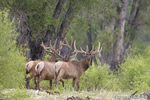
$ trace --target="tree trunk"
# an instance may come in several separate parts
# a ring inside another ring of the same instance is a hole
[[[115,36],[116,40],[114,44],[113,51],[114,54],[113,57],[111,65],[111,68],[109,69],[116,70],[117,70],[118,66],[119,63],[121,62],[123,55],[122,55],[124,51],[124,33],[126,18],[125,20],[127,11],[128,0],[121,0],[121,5],[122,3],[121,7],[118,7],[117,12],[118,10],[119,19],[117,20],[116,27],[117,31]]]
[[[106,64],[112,65],[111,64],[113,58],[113,54],[112,50],[113,46],[113,40],[111,43],[106,41],[105,40],[105,44],[108,46],[109,46],[110,49],[108,51],[104,52],[102,52],[101,64],[103,65]],[[113,18],[110,23],[106,24],[105,26],[105,30],[113,32],[115,27],[115,19]],[[110,36],[109,37],[109,38],[113,38],[113,35],[112,35]]]
[[[69,29],[70,24],[73,19],[75,12],[75,6],[76,4],[75,3],[79,0],[70,0],[69,6],[66,12],[63,20],[60,26],[60,28],[57,34],[57,38],[58,37],[61,39],[59,40],[64,40],[64,38],[65,38],[67,33]]]
[[[54,19],[58,19],[60,16],[62,10],[66,1],[67,0],[58,0],[58,2],[54,11],[53,17]]]
[[[91,28],[91,24],[88,24],[89,30],[86,32],[88,41],[87,42],[87,43],[89,47],[89,52],[92,48],[92,37]]]
[[[129,17],[128,22],[129,25],[131,25],[131,24],[134,19],[134,15],[136,8],[137,0],[133,0],[132,2],[132,6]]]
[[[124,46],[125,50],[129,48],[129,45],[132,45],[132,42],[135,38],[136,34],[136,30],[137,30],[139,26],[139,22],[141,13],[141,9],[142,10],[144,5],[143,2],[144,1],[138,0],[133,0],[132,5],[132,6],[129,18],[127,25],[131,27],[125,31],[125,36],[126,42],[125,40]],[[139,5],[136,7],[134,6]],[[126,54],[126,52],[123,53]]]

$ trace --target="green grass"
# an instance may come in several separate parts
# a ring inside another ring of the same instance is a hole
[[[44,90],[39,92],[39,93],[35,90],[29,89],[29,90],[22,88],[23,89],[16,88],[18,89],[5,89],[1,91],[2,93],[2,97],[0,97],[0,99],[9,100],[67,100],[68,97],[72,97],[76,98],[77,97],[81,98],[85,100],[89,100],[87,99],[90,98],[90,100],[105,100],[112,99],[117,100],[113,98],[119,98],[121,97],[126,99],[123,99],[124,100],[131,100],[126,98],[131,98],[130,97],[130,95],[134,93],[135,92],[130,92],[116,91],[100,89],[101,90],[85,91],[86,90],[78,91],[73,90],[75,89],[69,90],[71,89],[65,89],[60,92],[62,93],[55,93],[56,90],[47,90],[51,93],[50,94],[46,93],[46,91]],[[138,93],[135,95],[140,96],[141,93]],[[116,99],[119,100],[121,99]]]
[[[39,95],[36,90],[32,90],[22,89],[16,88],[18,89],[5,89],[1,91],[3,96],[3,97],[0,98],[0,99],[9,100],[51,100],[49,99],[54,100],[52,99],[61,100],[67,100],[68,97],[72,97],[72,96],[76,98],[77,97],[79,97],[85,99],[90,98],[91,100],[100,99],[105,100],[116,97],[117,96],[125,95],[129,95],[132,93],[125,93],[121,91],[107,91],[102,89],[97,91],[96,90],[94,91],[76,91],[72,89],[73,90],[65,89],[58,94],[53,91],[55,90],[49,90],[49,91],[54,94],[50,94],[50,95],[44,90],[45,91],[41,91],[40,90]]]

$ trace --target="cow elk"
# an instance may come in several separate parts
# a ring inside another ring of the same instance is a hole
[[[76,56],[79,53],[83,55],[84,59],[80,61],[75,60],[67,62],[56,62],[55,65],[55,71],[57,76],[55,80],[55,87],[57,83],[57,82],[63,79],[73,79],[73,84],[72,82],[73,89],[75,86],[75,81],[77,85],[77,89],[79,89],[79,83],[81,75],[89,68],[91,61],[94,55],[98,53],[100,58],[101,54],[102,47],[101,49],[100,44],[100,42],[97,50],[94,50],[94,46],[93,46],[91,51],[88,54],[89,49],[88,51],[88,46],[86,47],[86,51],[84,51],[81,47],[80,50],[77,50],[76,46],[76,42],[74,42],[74,50],[73,54],[75,54],[72,56]]]
[[[36,78],[37,76],[35,70],[35,66],[41,61],[29,61],[25,66],[26,72],[25,76],[26,82],[26,88],[29,88],[29,81],[33,78],[34,78],[35,90],[37,87],[36,83],[37,85]],[[54,52],[49,51],[49,47],[45,47],[43,43],[41,45],[44,49],[51,57],[49,61],[45,61],[48,62],[56,62],[57,60],[58,55]],[[54,47],[56,47],[57,39],[56,39],[54,43]],[[61,48],[61,47],[56,50],[55,48],[55,51],[60,52]],[[30,77],[27,78],[27,74],[30,74]],[[52,83],[52,82],[50,79],[50,84],[53,84]],[[44,60],[43,62],[45,62]],[[50,86],[51,89],[51,85]]]

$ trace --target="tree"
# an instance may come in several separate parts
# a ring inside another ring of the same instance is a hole
[[[11,18],[15,17],[19,22],[17,25],[18,31],[20,33],[17,40],[18,44],[18,45],[22,45],[25,48],[29,48],[29,50],[27,53],[27,57],[32,59],[33,60],[38,59],[42,59],[43,54],[43,50],[40,46],[40,43],[43,41],[48,44],[48,41],[51,39],[56,39],[56,37],[59,37],[61,41],[62,40],[64,39],[66,35],[68,30],[69,30],[69,26],[75,14],[80,6],[78,6],[79,2],[78,0],[67,0],[69,1],[63,0],[54,1],[52,0],[44,0],[46,1],[34,0],[30,1],[28,0],[24,0],[20,2],[19,0],[15,0],[11,1],[7,0],[4,1],[2,0],[1,4],[2,6],[2,8],[10,8],[10,16]]]

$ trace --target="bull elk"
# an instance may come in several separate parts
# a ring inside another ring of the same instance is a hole
[[[25,76],[26,82],[26,88],[29,88],[29,82],[33,77],[34,79],[35,88],[37,88],[36,78],[37,76],[36,77],[35,66],[40,62],[42,61],[39,61],[29,61],[25,66],[26,72]],[[62,47],[59,47],[56,51],[56,49],[55,50],[56,52],[50,52],[52,51],[47,50],[50,48],[44,46],[43,43],[41,45],[44,49],[51,57],[49,61],[43,61],[44,62],[56,62],[57,60],[58,55],[55,53],[58,52],[60,52],[60,51]],[[56,47],[57,39],[56,39],[53,46],[55,47],[53,48],[57,48]],[[50,79],[50,89],[51,87],[52,82]],[[30,77],[27,78],[27,74],[30,74]]]
[[[79,53],[81,53],[83,55],[84,59],[80,61],[75,60],[68,62],[56,62],[55,65],[55,71],[57,76],[55,80],[55,85],[56,87],[57,82],[63,79],[73,79],[73,84],[72,82],[73,89],[75,86],[75,81],[77,85],[77,89],[79,89],[79,83],[81,75],[89,68],[91,61],[93,56],[98,53],[100,58],[101,55],[101,53],[100,55],[102,48],[100,46],[100,42],[98,48],[98,49],[94,51],[94,46],[93,46],[91,51],[88,54],[89,49],[88,51],[88,46],[86,47],[86,51],[84,51],[81,47],[80,50],[77,50],[76,46],[76,42],[74,42],[74,49],[75,49],[73,53],[75,56]]]
[[[52,80],[56,78],[55,71],[55,65],[54,67],[55,63],[56,62],[52,62],[42,61],[38,63],[35,68],[36,73],[38,76],[37,89],[40,90],[39,83],[40,85],[40,81],[45,80],[50,80],[50,88],[52,88]],[[52,47],[51,42],[49,47],[45,47],[43,43],[42,44],[42,45],[45,51],[48,51],[47,48],[51,49],[52,52],[56,55],[63,59],[63,61],[68,61],[69,60],[67,56],[64,57],[60,55],[61,54],[54,49],[57,47]],[[62,42],[61,41],[59,46],[60,46],[59,50],[60,49],[64,46],[68,46]],[[62,82],[63,88],[64,86],[64,81],[63,80],[59,80]],[[67,40],[65,40],[67,44],[68,44]],[[73,41],[72,39],[71,46],[73,42]]]

